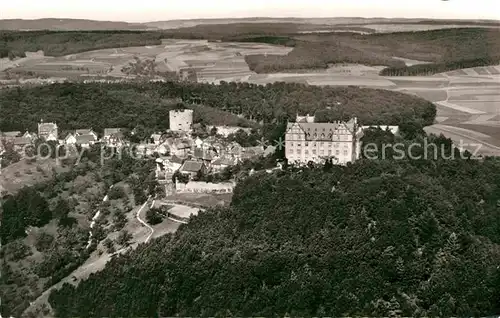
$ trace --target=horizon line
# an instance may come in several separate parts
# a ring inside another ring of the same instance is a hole
[[[205,21],[214,20],[234,20],[257,19],[295,19],[299,20],[316,19],[341,19],[345,18],[370,20],[371,19],[392,19],[409,20],[432,21],[440,20],[445,21],[460,21],[483,22],[496,22],[500,23],[500,19],[474,18],[446,18],[404,17],[392,16],[394,17],[380,16],[369,17],[355,16],[339,16],[317,17],[313,16],[305,17],[292,16],[284,17],[262,16],[250,16],[246,17],[218,17],[196,18],[184,18],[160,20],[154,20],[142,22],[135,22],[123,20],[103,20],[87,18],[72,18],[58,17],[28,18],[6,18],[0,19],[0,21],[19,20],[26,21],[51,20],[64,20],[85,21],[108,22],[117,22],[133,24],[142,24],[162,22],[207,20]]]

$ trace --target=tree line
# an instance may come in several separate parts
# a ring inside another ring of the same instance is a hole
[[[410,66],[398,67],[389,67],[380,71],[380,76],[405,76],[432,75],[449,71],[460,69],[493,65],[500,64],[500,55],[496,56],[481,57],[472,59],[444,62],[440,63],[418,64]]]
[[[169,128],[169,110],[177,108],[180,99],[184,106],[195,109],[195,123],[203,123],[207,125],[251,125],[251,122],[261,122],[265,125],[273,125],[288,119],[294,119],[297,114],[313,114],[317,112],[327,112],[329,120],[343,120],[356,116],[362,124],[396,125],[409,121],[424,126],[432,124],[437,110],[433,104],[421,98],[401,93],[384,90],[354,87],[322,87],[291,83],[278,83],[263,85],[244,83],[229,83],[223,82],[219,85],[181,82],[151,83],[131,83],[110,84],[94,83],[85,84],[73,83],[66,83],[26,88],[13,88],[0,91],[0,131],[27,130],[36,131],[38,122],[42,119],[47,122],[57,122],[60,131],[90,127],[100,132],[105,128],[118,127],[133,129],[138,126],[146,127],[153,130],[163,130]]]

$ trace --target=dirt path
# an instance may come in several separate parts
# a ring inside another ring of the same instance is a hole
[[[148,228],[151,232],[147,238],[146,237],[145,243],[148,243],[154,232],[154,229],[148,224],[143,220],[141,219],[140,214],[148,202],[151,198],[151,196],[150,195],[148,199],[141,207],[141,208],[137,211],[136,218],[141,224]],[[153,206],[155,201],[154,199],[151,206]]]
[[[87,249],[91,246],[92,238],[92,230],[97,220],[100,215],[100,208],[93,217],[90,225],[89,236],[88,242],[86,248]],[[106,194],[103,199],[102,202],[104,202],[108,201],[108,194]],[[110,190],[113,186],[112,184],[109,189]]]

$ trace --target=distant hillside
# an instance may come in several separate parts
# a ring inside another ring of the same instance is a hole
[[[312,18],[298,18],[290,17],[284,18],[262,17],[254,17],[252,18],[216,19],[207,19],[173,20],[147,22],[142,25],[150,27],[162,29],[170,29],[190,27],[201,25],[228,24],[243,23],[293,23],[318,25],[322,24],[332,26],[351,26],[371,24],[413,24],[436,25],[441,25],[445,26],[452,25],[487,26],[491,27],[496,26],[500,26],[500,21],[496,20],[459,20],[427,19],[414,19],[392,18],[373,18],[351,17]]]
[[[400,25],[409,24],[450,26],[451,25],[500,27],[500,21],[496,20],[452,20],[430,19],[377,18],[348,17],[314,18],[300,18],[290,17],[284,18],[262,17],[249,17],[247,18],[213,19],[186,19],[158,21],[154,21],[143,23],[131,23],[120,21],[103,21],[80,19],[53,18],[28,20],[22,19],[0,19],[0,30],[134,30],[157,29],[173,29],[191,27],[202,25],[246,23],[280,23],[311,24],[317,27],[319,25],[334,26],[338,27],[343,26],[361,26],[371,24],[391,24]]]
[[[112,21],[102,21],[78,19],[64,19],[50,18],[48,19],[37,19],[33,20],[15,19],[4,19],[0,20],[0,30],[132,30],[130,29],[138,30],[152,28],[142,24],[122,22]]]

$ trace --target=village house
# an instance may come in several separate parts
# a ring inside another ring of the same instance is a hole
[[[46,123],[41,120],[41,121],[38,125],[38,137],[42,138],[46,141],[57,141],[58,139],[58,127],[56,123],[52,123],[50,122]]]
[[[26,130],[24,134],[22,136],[23,138],[27,138],[32,140],[33,142],[38,136],[34,133],[32,133]]]
[[[216,152],[213,150],[206,150],[199,148],[195,148],[197,149],[194,149],[193,157],[199,161],[201,161],[205,163],[205,165],[209,166],[210,164],[214,159],[216,155]]]
[[[68,133],[64,139],[63,138],[63,143],[67,145],[75,145],[76,143],[76,136],[72,133]]]
[[[7,136],[3,135],[1,136],[0,137],[0,143],[1,147],[3,150],[11,148],[13,150],[18,153],[22,156],[25,156],[24,151],[26,147],[33,144],[33,140],[30,138],[15,136]]]
[[[204,142],[200,137],[196,137],[196,139],[194,141],[195,147],[198,148],[202,148],[204,143]]]
[[[168,157],[168,161],[170,169],[174,171],[174,172],[180,169],[184,161],[185,160],[175,155],[174,155],[169,158]]]
[[[21,131],[11,131],[7,132],[0,132],[0,137],[17,137],[21,135]]]
[[[263,156],[265,150],[263,146],[255,146],[253,147],[243,147],[242,150],[241,156],[241,160],[248,159],[250,159],[258,157]]]
[[[13,141],[14,147],[15,150],[19,152],[23,151],[25,148],[26,147],[33,144],[33,140],[31,138],[23,137],[15,137]]]
[[[90,148],[94,143],[95,145],[96,140],[95,136],[91,134],[86,134],[88,135],[77,135],[75,138],[77,146],[78,145],[82,147],[83,148]]]
[[[94,141],[97,141],[98,139],[98,134],[91,128],[89,129],[76,129],[75,132],[75,136],[90,135],[92,135],[94,139]]]
[[[223,157],[215,159],[211,164],[211,167],[213,172],[220,172],[224,170],[225,168],[236,165],[239,162],[234,158]]]
[[[176,155],[182,157],[183,157],[187,156],[190,152],[193,145],[193,141],[187,138],[174,138],[170,137],[162,144],[167,147],[168,147],[168,149],[172,155]]]
[[[212,129],[215,128],[218,135],[223,135],[221,136],[228,137],[230,134],[234,134],[240,130],[244,131],[245,133],[250,134],[251,132],[251,128],[246,128],[235,126],[213,126]]]
[[[219,194],[226,193],[232,193],[235,186],[234,182],[210,183],[198,181],[191,181],[185,184],[180,182],[176,182],[176,192],[181,193],[215,193]]]
[[[181,167],[180,166],[179,172],[183,174],[188,175],[192,178],[193,177],[200,173],[202,174],[206,173],[207,169],[205,164],[203,162],[199,161],[198,161],[189,160],[185,161]]]
[[[358,159],[360,154],[360,144],[361,132],[358,132],[356,117],[347,122],[338,121],[331,123],[316,123],[313,116],[306,115],[305,117],[297,116],[296,122],[288,122],[285,138],[285,155],[290,163],[294,163],[305,164],[309,162],[319,162],[329,158],[333,159],[335,163],[344,165]]]
[[[123,130],[122,128],[105,128],[104,130],[104,134],[102,139],[108,146],[113,147],[120,147],[124,145],[125,145]]]
[[[160,134],[152,134],[150,137],[151,141],[156,145],[159,145],[161,143],[161,139],[162,135]]]
[[[163,144],[161,144],[156,147],[155,152],[156,152],[161,155],[169,155],[170,153],[170,151],[167,145]]]

